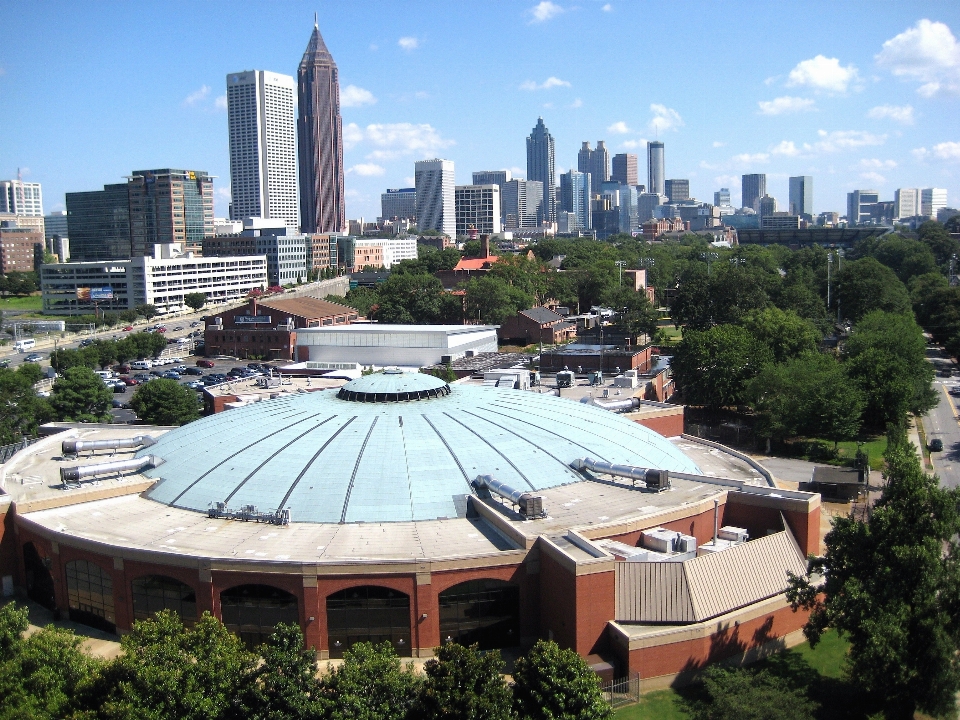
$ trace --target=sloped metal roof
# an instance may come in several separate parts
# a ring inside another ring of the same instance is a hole
[[[453,385],[450,394],[402,402],[356,402],[340,399],[334,391],[319,391],[255,403],[201,419],[163,435],[149,451],[166,462],[145,474],[163,479],[146,494],[149,498],[173,506],[205,512],[211,502],[227,502],[230,507],[252,504],[263,510],[289,508],[293,522],[329,523],[415,521],[457,516],[476,476],[489,473],[518,488],[534,491],[584,480],[568,464],[586,455],[614,462],[699,474],[698,466],[660,434],[602,409],[528,391],[492,391],[477,387]],[[404,383],[437,383],[436,378],[384,374],[355,381],[377,385],[381,392],[395,391]]]

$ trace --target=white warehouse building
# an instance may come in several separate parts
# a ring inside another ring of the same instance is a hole
[[[297,331],[297,361],[349,362],[378,367],[395,366],[417,368],[454,360],[472,354],[497,351],[497,326],[447,325],[352,324],[354,325],[301,329]]]
[[[154,255],[121,260],[41,265],[39,272],[43,313],[59,315],[78,315],[128,310],[142,304],[153,304],[160,315],[184,309],[184,294],[204,292],[210,305],[241,300],[253,289],[267,287],[267,259],[264,255],[233,257],[197,257],[190,253],[178,256],[177,245],[154,245]]]

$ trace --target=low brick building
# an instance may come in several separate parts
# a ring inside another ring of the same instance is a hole
[[[11,272],[33,272],[42,264],[44,248],[44,237],[43,232],[32,228],[12,227],[5,227],[0,224],[0,272],[5,274]]]
[[[576,337],[577,326],[576,322],[569,321],[557,313],[545,307],[536,307],[521,311],[515,315],[505,320],[498,330],[498,337],[501,342],[512,342],[524,345],[535,343],[555,344],[569,342]]]
[[[278,359],[293,360],[298,329],[347,325],[358,319],[358,312],[353,308],[310,297],[286,299],[252,299],[246,308],[231,309],[206,318],[205,345],[208,356],[229,355],[242,358]]]

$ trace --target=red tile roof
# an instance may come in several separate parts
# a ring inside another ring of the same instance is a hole
[[[499,259],[498,256],[489,256],[485,258],[481,257],[477,258],[462,258],[454,269],[456,271],[464,271],[490,269],[488,268]]]

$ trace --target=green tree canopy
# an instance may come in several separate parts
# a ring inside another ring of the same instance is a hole
[[[733,325],[717,325],[705,331],[687,331],[675,351],[671,365],[676,384],[686,403],[703,405],[713,410],[744,403],[746,384],[759,373],[761,369],[772,361],[772,354],[769,348],[755,339],[745,328]]]
[[[22,364],[16,371],[6,368],[0,368],[0,406],[3,410],[0,414],[0,445],[10,444],[36,435],[38,426],[53,419],[54,413],[46,399],[38,397],[32,386],[41,379],[39,366],[32,364]]]
[[[742,320],[742,324],[754,338],[770,348],[775,362],[781,363],[804,354],[816,352],[822,339],[822,335],[813,323],[800,317],[792,310],[785,311],[772,306],[761,310],[755,310],[747,314]]]
[[[952,238],[946,228],[940,223],[932,220],[922,223],[917,229],[917,236],[920,242],[928,246],[935,256],[937,264],[942,266],[948,263],[952,255],[958,252],[960,248],[957,241]]]
[[[929,245],[921,241],[911,239],[895,234],[889,234],[880,239],[873,252],[873,257],[896,273],[897,277],[905,284],[909,283],[911,278],[937,271],[937,261]]]
[[[879,310],[889,313],[905,313],[911,308],[909,295],[904,285],[892,270],[870,256],[859,260],[845,262],[836,277],[836,291],[841,311],[843,317],[851,319],[854,323],[872,311]]]
[[[344,653],[344,662],[322,679],[322,693],[330,709],[329,720],[406,720],[417,698],[420,682],[409,669],[404,670],[391,644],[387,641],[377,646],[364,642],[355,644]]]
[[[810,561],[809,577],[791,577],[792,587],[788,595],[794,606],[812,611],[804,632],[814,646],[827,628],[835,628],[851,642],[847,663],[849,676],[868,693],[884,700],[888,717],[913,718],[915,708],[940,717],[956,712],[956,695],[960,688],[960,571],[958,548],[960,490],[940,488],[937,477],[924,474],[912,446],[899,447],[887,455],[886,486],[868,522],[838,515],[825,539],[827,553]],[[823,585],[813,582],[813,576],[823,577]]]
[[[427,720],[513,720],[511,691],[501,675],[505,666],[498,651],[480,653],[475,646],[466,647],[451,642],[436,649],[436,656],[428,661],[424,667],[425,676],[413,716]]]
[[[390,278],[378,287],[378,307],[371,309],[371,317],[379,322],[386,323],[412,324],[416,323],[433,324],[448,322],[460,322],[462,318],[461,301],[443,290],[442,284],[436,277],[426,274],[391,274]]]
[[[184,295],[184,303],[189,307],[195,311],[199,310],[207,303],[207,297],[205,293],[201,292],[196,292],[194,293],[188,293]]]
[[[513,674],[514,684],[513,688],[514,704],[517,715],[525,720],[607,720],[613,716],[611,709],[601,695],[599,678],[575,651],[560,648],[553,642],[538,641],[528,653],[517,660]]]
[[[832,356],[815,353],[809,353],[789,359],[784,363],[767,365],[748,385],[747,394],[750,403],[759,416],[756,431],[759,436],[779,439],[799,435],[837,441],[851,439],[857,435],[861,426],[861,417],[866,403],[864,393],[847,376],[845,367]]]
[[[764,670],[758,672],[748,669],[730,669],[719,666],[712,666],[703,673],[703,697],[696,697],[687,702],[694,720],[808,720],[815,716],[818,705],[807,697],[802,689],[793,687],[784,679]]]
[[[138,304],[134,309],[138,314],[148,320],[149,320],[157,315],[157,310],[155,306],[151,304]]]
[[[130,402],[131,407],[141,421],[154,425],[182,425],[199,418],[199,410],[196,392],[182,386],[177,381],[160,378],[138,386]]]
[[[497,277],[489,275],[469,280],[463,287],[466,293],[464,300],[466,317],[473,319],[479,318],[482,322],[490,324],[502,324],[506,319],[515,315],[518,311],[530,308],[534,301],[533,296]]]
[[[110,417],[109,410],[112,404],[113,392],[88,366],[77,366],[66,369],[54,384],[50,402],[57,419],[62,421],[83,422],[107,422]]]
[[[348,291],[345,297],[334,295],[328,295],[324,298],[328,301],[351,307],[357,310],[360,315],[364,317],[369,317],[372,309],[376,307],[379,300],[379,294],[377,289],[359,286]]]
[[[930,386],[934,375],[933,367],[926,359],[926,343],[922,331],[910,315],[875,311],[864,317],[857,323],[844,348],[848,374],[868,398],[864,420],[904,427],[908,413],[923,413],[936,405],[937,396]]]

